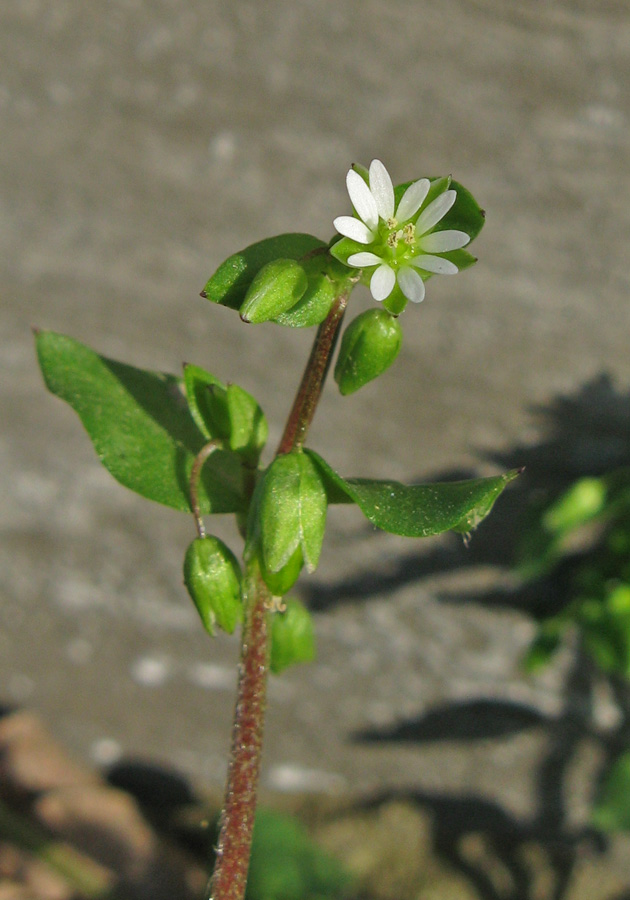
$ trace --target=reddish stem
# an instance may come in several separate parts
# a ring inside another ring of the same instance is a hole
[[[267,611],[271,597],[257,567],[252,566],[248,571],[245,595],[245,619],[243,627],[241,658],[226,792],[214,871],[211,879],[209,900],[242,900],[245,892],[255,814],[263,737],[268,665]]]
[[[349,297],[349,292],[345,291],[336,298],[326,318],[319,328],[281,440],[277,450],[277,455],[287,453],[302,446],[311,423],[318,403]]]
[[[261,762],[269,652],[267,626],[267,612],[271,604],[271,596],[255,560],[248,565],[244,595],[244,618],[240,667],[226,792],[214,871],[210,882],[208,900],[244,900],[256,806],[257,791]],[[302,446],[319,400],[349,296],[349,291],[345,291],[336,298],[326,319],[320,326],[277,453],[282,454]],[[199,466],[204,462],[200,453]]]

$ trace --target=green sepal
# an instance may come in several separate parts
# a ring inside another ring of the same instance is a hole
[[[248,526],[247,554],[257,552],[265,572],[278,573],[292,558],[299,547],[308,571],[313,572],[319,560],[325,527],[327,503],[326,493],[319,470],[310,457],[299,449],[289,453],[277,456],[259,479],[252,501]]]
[[[259,324],[275,318],[293,307],[305,293],[308,287],[308,279],[302,265],[291,259],[275,259],[260,270],[250,285],[240,309],[241,320],[250,323]]]
[[[347,261],[350,256],[356,253],[363,252],[367,249],[364,245],[347,237],[342,237],[330,245],[329,250],[330,255],[346,267],[353,268],[358,275],[359,270],[355,267],[350,267]],[[365,275],[361,280],[362,283],[369,284],[369,276],[365,282],[364,280]]]
[[[373,525],[387,532],[409,537],[425,537],[451,530],[462,532],[472,531],[488,513],[506,485],[520,474],[520,470],[513,470],[503,475],[456,482],[407,485],[398,482],[355,478],[346,480],[339,475],[313,450],[304,450],[318,466],[323,476],[329,503],[355,502]]]
[[[104,357],[72,338],[52,332],[38,332],[35,338],[40,366],[48,389],[69,404],[77,413],[90,437],[100,461],[120,483],[144,497],[182,511],[190,511],[189,484],[190,472],[196,456],[207,441],[207,437],[198,427],[187,405],[182,380],[172,375],[135,368]],[[245,509],[243,471],[240,460],[234,453],[217,450],[205,464],[199,484],[198,496],[201,513],[239,513]]]
[[[273,596],[278,597],[284,597],[290,589],[294,586],[300,575],[304,565],[304,560],[301,546],[298,545],[289,559],[277,572],[271,572],[265,565],[262,556],[259,559],[259,565],[262,577]]]
[[[271,637],[270,668],[273,673],[277,674],[293,664],[311,662],[315,657],[315,638],[312,618],[305,606],[296,599],[289,597],[284,602],[285,607],[284,611],[273,612],[271,622]]]
[[[369,309],[357,316],[344,331],[334,373],[334,378],[342,395],[347,395],[354,392],[383,373],[395,360],[399,353],[402,341],[402,330],[396,318],[383,309]]]
[[[184,561],[184,582],[201,618],[206,631],[214,637],[215,625],[230,634],[234,632],[236,625],[242,621],[243,615],[241,586],[242,582],[242,573],[238,561],[230,549],[218,538],[211,536],[196,539],[188,546]]]
[[[308,287],[299,301],[291,308],[274,318],[278,324],[291,327],[309,327],[320,324],[326,317],[336,297],[342,288],[341,284],[347,280],[350,274],[347,267],[341,265],[327,253],[315,253],[300,262],[307,277]]]
[[[388,296],[383,302],[383,308],[389,312],[393,316],[399,316],[405,309],[409,301],[402,292],[397,281],[396,282],[392,290]]]
[[[250,285],[259,271],[270,262],[280,258],[298,260],[320,247],[324,247],[325,243],[312,235],[299,233],[290,233],[269,238],[253,244],[234,254],[222,263],[206,284],[202,295],[211,301],[236,310],[240,309]]]

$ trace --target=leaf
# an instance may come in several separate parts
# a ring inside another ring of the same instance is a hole
[[[363,479],[343,479],[313,450],[304,450],[318,466],[323,476],[329,502],[353,502],[358,505],[368,520],[377,527],[387,532],[409,537],[423,537],[439,534],[449,530],[464,532],[474,529],[488,513],[506,485],[520,474],[520,469],[499,476],[447,483],[405,485],[398,482]]]
[[[353,879],[339,862],[318,847],[298,820],[285,814],[259,807],[256,814],[246,892],[246,900],[340,900],[348,895]]]
[[[188,480],[194,459],[206,440],[192,418],[184,397],[182,380],[170,375],[136,368],[105,358],[72,338],[52,332],[39,332],[36,337],[38,357],[48,389],[71,405],[80,418],[102,463],[119,482],[144,497],[182,511],[190,511]],[[241,512],[245,508],[242,493],[242,469],[237,455],[219,450],[212,455],[204,467],[199,489],[200,508],[203,513]]]
[[[606,831],[630,831],[630,752],[626,752],[619,757],[610,770],[602,787],[598,801],[595,806],[592,816],[593,823],[596,827]]]
[[[249,246],[225,260],[205,285],[202,295],[211,301],[236,310],[240,309],[246,294],[256,274],[268,263],[280,258],[298,260],[317,248],[326,246],[324,242],[311,235],[299,233],[289,233],[266,239]]]

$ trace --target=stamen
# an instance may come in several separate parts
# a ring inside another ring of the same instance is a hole
[[[403,228],[403,232],[404,240],[406,244],[411,245],[415,243],[415,225],[412,223],[407,223]]]

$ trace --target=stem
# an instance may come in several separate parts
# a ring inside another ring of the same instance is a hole
[[[243,900],[247,881],[261,760],[269,653],[267,625],[267,614],[272,602],[271,594],[261,576],[257,561],[253,560],[247,566],[244,594],[244,618],[241,656],[225,800],[222,814],[215,866],[208,890],[208,900]],[[302,447],[319,400],[349,296],[350,290],[345,290],[337,296],[326,318],[319,328],[276,455],[283,454]],[[208,448],[204,448],[197,458],[195,481],[191,476],[191,486],[197,482]],[[196,517],[198,528],[200,518],[197,504]]]
[[[198,489],[201,472],[204,464],[211,454],[222,446],[222,442],[215,439],[209,442],[203,447],[194,460],[189,479],[189,493],[192,512],[194,517],[199,538],[204,538],[206,534],[198,498]]]
[[[277,456],[302,447],[318,403],[349,297],[349,291],[344,291],[336,298],[326,318],[319,328],[280,443],[277,450]]]
[[[249,863],[261,760],[268,666],[267,610],[271,601],[270,592],[263,581],[256,563],[251,563],[247,569],[244,596],[244,617],[242,646],[227,784],[214,870],[209,887],[209,900],[240,900],[244,897]]]

